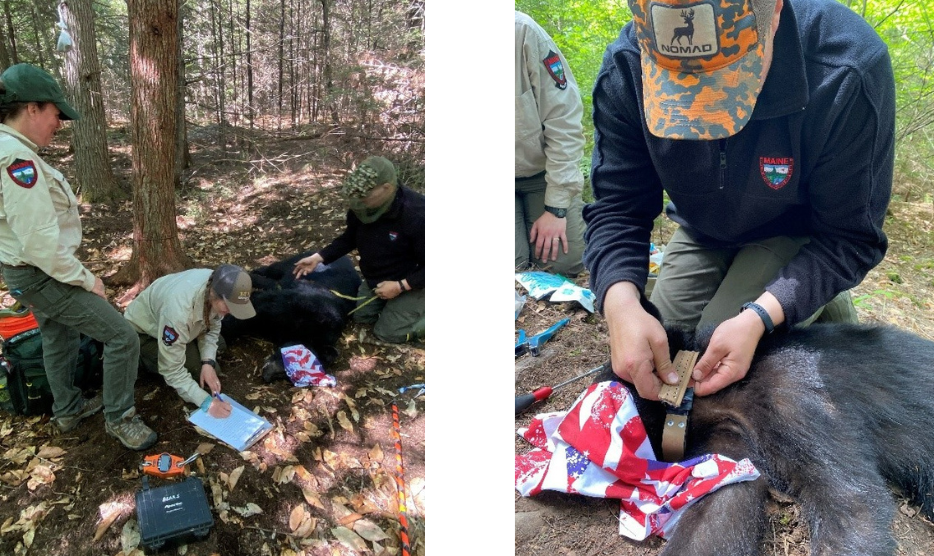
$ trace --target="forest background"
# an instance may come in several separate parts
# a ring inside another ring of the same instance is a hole
[[[900,201],[931,201],[934,190],[934,176],[931,171],[934,156],[934,136],[930,125],[934,119],[934,5],[927,1],[913,2],[906,0],[838,0],[859,14],[876,30],[889,47],[896,84],[896,175],[893,199]],[[589,173],[591,152],[593,147],[592,90],[607,45],[616,40],[623,25],[632,18],[627,3],[619,0],[517,0],[515,7],[531,16],[550,34],[564,54],[579,85],[584,103],[584,122],[587,144],[581,165],[586,177]]]

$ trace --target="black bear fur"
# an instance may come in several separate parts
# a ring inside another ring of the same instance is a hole
[[[811,555],[892,556],[897,548],[891,529],[896,505],[889,484],[903,492],[930,521],[934,516],[934,343],[905,331],[884,325],[816,324],[807,328],[766,335],[760,342],[746,378],[708,397],[695,397],[688,428],[685,459],[714,452],[737,460],[748,457],[762,474],[758,480],[730,485],[706,496],[685,511],[661,554],[665,556],[758,556],[767,523],[765,509],[769,486],[796,499],[810,528]],[[654,449],[659,455],[665,406],[640,398],[630,386]],[[682,331],[667,329],[672,358],[681,349],[703,350],[709,340],[709,332],[696,340]],[[616,379],[610,371],[596,380]]]
[[[228,343],[245,335],[267,340],[275,345],[275,351],[265,362],[263,376],[267,382],[286,377],[279,348],[301,343],[314,352],[326,368],[338,358],[337,344],[343,328],[356,304],[352,298],[356,297],[361,280],[350,259],[345,256],[328,265],[326,269],[308,274],[297,280],[292,273],[296,261],[313,253],[309,251],[249,272],[254,290],[250,298],[257,314],[252,319],[238,320],[229,315],[223,319],[221,334]]]

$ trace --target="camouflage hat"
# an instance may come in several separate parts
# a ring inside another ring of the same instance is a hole
[[[375,156],[368,158],[361,163],[345,178],[342,188],[342,194],[348,198],[360,198],[365,196],[374,188],[385,183],[397,184],[396,172],[392,162],[382,157]]]
[[[664,138],[708,140],[729,137],[739,132],[749,120],[761,89],[764,52],[776,0],[629,0],[636,36],[640,45],[646,125],[653,135]]]
[[[59,85],[49,73],[35,66],[25,63],[20,63],[7,68],[0,76],[6,91],[0,97],[0,105],[9,104],[15,102],[53,102],[60,112],[59,119],[64,120],[77,120],[81,115],[67,102]]]

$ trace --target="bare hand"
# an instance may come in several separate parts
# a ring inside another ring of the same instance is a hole
[[[612,366],[615,374],[621,378],[633,384],[641,397],[651,400],[657,400],[662,383],[660,376],[669,384],[678,384],[678,378],[670,359],[667,335],[660,322],[642,308],[639,299],[639,291],[633,283],[621,282],[612,286],[607,292],[604,302],[604,310],[609,330]]]
[[[694,391],[697,396],[704,396],[712,394],[731,384],[741,380],[748,372],[756,347],[765,330],[764,324],[755,312],[748,310],[718,325],[704,354],[695,366],[692,376],[695,380]]]
[[[535,244],[534,254],[537,259],[547,262],[550,256],[552,261],[557,261],[561,242],[563,244],[563,253],[568,254],[568,243],[566,233],[566,218],[559,218],[546,210],[534,223],[530,232],[530,242]]]
[[[403,292],[402,287],[398,281],[383,281],[385,282],[380,282],[374,290],[374,293],[381,299],[387,300],[395,298]]]
[[[216,369],[211,365],[207,364],[203,364],[201,370],[199,384],[202,387],[214,393],[221,393],[221,383],[216,373]]]
[[[102,281],[99,277],[95,277],[95,282],[91,292],[97,295],[106,300],[107,298],[105,287]]]
[[[208,414],[216,418],[226,418],[230,416],[232,409],[232,407],[230,403],[214,398],[212,401],[208,409]]]
[[[315,253],[298,261],[295,265],[293,272],[295,278],[300,278],[314,271],[318,264],[323,263],[323,258],[319,253]]]

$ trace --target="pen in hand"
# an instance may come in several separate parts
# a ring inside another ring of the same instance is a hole
[[[209,414],[216,418],[226,418],[230,416],[232,408],[230,404],[224,401],[221,397],[220,393],[216,392],[212,392],[212,396],[218,401],[215,411],[215,404],[212,403],[208,411]]]

